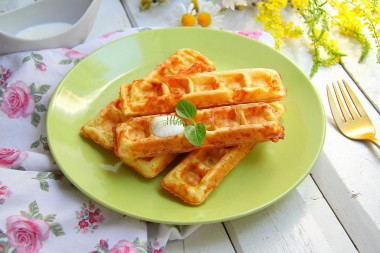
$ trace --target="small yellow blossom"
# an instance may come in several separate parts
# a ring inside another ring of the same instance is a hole
[[[300,37],[303,33],[302,29],[298,26],[294,26],[293,22],[288,23],[281,19],[280,11],[287,6],[287,0],[269,0],[265,2],[260,2],[257,7],[260,12],[256,15],[256,19],[260,22],[262,22],[265,30],[271,33],[275,40],[275,48],[280,49],[282,42],[282,38],[286,36],[290,38]]]
[[[294,8],[297,9],[301,9],[303,10],[308,6],[309,2],[308,0],[292,0],[291,2]]]

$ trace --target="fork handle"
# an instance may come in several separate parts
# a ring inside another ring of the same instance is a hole
[[[374,137],[370,138],[369,140],[375,144],[379,149],[380,147],[380,140]]]

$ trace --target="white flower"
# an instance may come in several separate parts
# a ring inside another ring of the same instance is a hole
[[[192,3],[190,3],[187,9],[183,3],[179,3],[178,5],[177,3],[177,8],[173,13],[173,18],[172,22],[170,22],[172,26],[183,26],[182,18],[187,14],[189,14],[187,17],[191,19],[194,18],[194,22],[195,22],[195,16],[196,12],[194,8],[194,4]],[[194,25],[196,23],[192,24]],[[191,16],[192,14],[192,18]]]
[[[247,6],[247,1],[245,0],[223,0],[222,3],[222,5],[226,8],[230,8],[231,10],[235,10],[235,6],[240,6],[238,5]]]
[[[223,21],[224,15],[219,14],[221,7],[217,4],[215,4],[210,1],[204,1],[198,0],[198,6],[199,10],[197,18],[198,22],[199,25],[205,27],[216,28],[220,29],[223,28]]]

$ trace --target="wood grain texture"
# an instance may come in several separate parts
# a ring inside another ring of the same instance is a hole
[[[203,225],[196,231],[183,240],[169,241],[164,251],[166,253],[176,253],[183,252],[189,253],[198,252],[221,253],[231,253],[235,252],[235,251],[232,245],[224,228],[222,223],[211,224]]]
[[[308,177],[298,188],[282,200],[267,208],[261,211],[239,219],[225,222],[228,232],[238,252],[356,252],[355,248],[334,215],[310,177]]]
[[[132,27],[122,5],[119,0],[103,0],[100,4],[96,19],[94,25],[87,38],[87,41],[100,36],[109,32],[125,29]]]

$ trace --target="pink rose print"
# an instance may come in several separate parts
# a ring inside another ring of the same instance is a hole
[[[19,80],[7,87],[4,91],[0,89],[0,94],[2,94],[0,98],[0,111],[1,111],[8,115],[9,118],[17,119],[21,116],[25,118],[31,116],[31,124],[36,127],[37,127],[40,121],[41,117],[39,113],[46,112],[47,110],[46,106],[40,102],[43,95],[50,89],[50,85],[46,84],[40,85],[38,88],[33,82],[29,86],[22,81]]]
[[[45,70],[46,72],[46,65],[43,63],[39,63],[37,66],[38,69],[44,72]]]
[[[8,115],[9,118],[18,118],[21,116],[25,118],[30,116],[35,110],[35,99],[31,92],[30,87],[26,85],[23,81],[17,81],[6,88],[2,96],[2,102],[0,108],[1,111]]]
[[[126,240],[120,240],[119,242],[110,249],[109,249],[108,253],[137,253],[137,249],[133,247],[133,243],[130,242]]]
[[[112,32],[107,32],[109,33],[104,34],[101,36],[99,37],[102,38],[108,38],[117,32],[115,31],[110,31]]]
[[[0,229],[0,244],[7,252],[36,253],[43,247],[43,242],[49,238],[50,231],[55,237],[66,235],[65,234],[60,223],[54,222],[56,214],[43,215],[39,212],[39,208],[35,200],[28,205],[28,211],[20,211],[20,215],[15,215],[9,216],[6,220],[6,234]]]
[[[29,219],[22,215],[14,215],[7,218],[6,222],[7,234],[8,241],[10,246],[16,249],[18,253],[28,252],[32,253],[37,252],[42,248],[42,242],[48,239],[50,230],[50,226],[47,222],[40,219]]]
[[[156,240],[154,242],[153,240],[153,244],[150,240],[148,243],[147,252],[150,253],[162,253],[164,248],[164,246],[160,246],[160,242]]]
[[[8,198],[12,195],[12,191],[10,190],[8,186],[4,185],[3,186],[1,180],[0,182],[0,205],[4,204],[7,198]]]
[[[84,233],[90,232],[93,233],[99,226],[99,224],[103,223],[105,219],[103,215],[101,215],[101,210],[94,205],[90,200],[89,204],[83,203],[82,208],[81,206],[82,211],[75,211],[77,221],[78,221],[77,225],[74,228],[78,234],[79,232]]]
[[[46,71],[46,65],[43,61],[43,56],[40,54],[32,52],[30,56],[26,56],[23,60],[23,63],[27,62],[31,60],[33,61],[36,68],[37,69],[44,72]]]
[[[84,58],[84,57],[88,55],[84,53],[82,53],[80,52],[75,50],[69,49],[62,49],[66,52],[65,55],[68,59],[75,60]]]
[[[91,251],[90,253],[96,252],[99,253],[128,253],[147,252],[152,253],[154,252],[147,251],[147,247],[146,242],[140,242],[139,238],[137,238],[132,242],[130,242],[126,240],[121,240],[110,249],[109,248],[109,244],[107,240],[101,239],[99,243],[95,246],[96,250],[97,251]]]
[[[262,34],[262,32],[258,31],[239,31],[236,33],[243,35],[254,39],[259,40],[259,39]]]
[[[103,248],[108,248],[108,242],[107,241],[102,239],[102,241],[101,239],[99,245]]]
[[[65,52],[65,57],[67,58],[62,60],[58,63],[61,64],[65,64],[65,65],[69,64],[74,63],[74,65],[78,63],[81,59],[87,56],[87,54],[74,50],[65,48],[61,49]]]
[[[0,148],[0,166],[2,166],[8,168],[13,168],[11,169],[19,168],[24,160],[27,159],[28,155],[28,153],[24,151],[20,150],[5,148]]]

